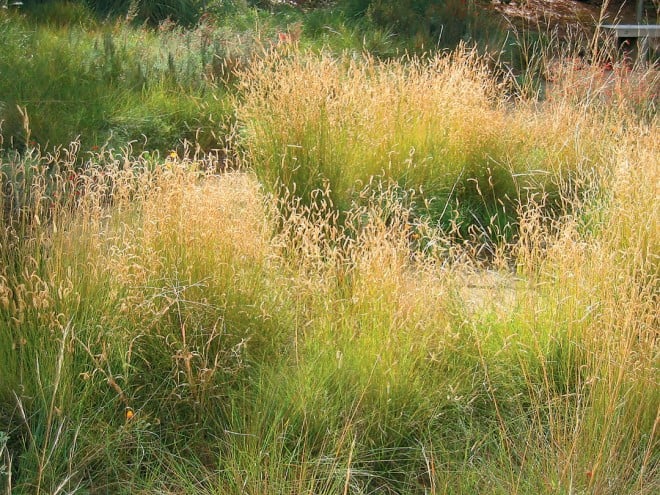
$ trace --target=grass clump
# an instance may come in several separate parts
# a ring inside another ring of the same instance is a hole
[[[21,458],[15,480],[26,490],[53,491],[61,482],[70,490],[102,462],[107,466],[95,474],[95,484],[114,486],[121,478],[154,475],[149,467],[157,445],[181,445],[192,442],[192,425],[211,417],[203,411],[207,406],[214,409],[241,375],[247,343],[257,356],[275,356],[281,339],[275,330],[264,336],[261,332],[270,325],[259,301],[270,294],[251,284],[267,279],[256,274],[267,266],[255,231],[266,233],[259,201],[246,196],[250,188],[256,194],[256,185],[240,175],[199,184],[200,174],[186,171],[201,164],[170,161],[154,172],[144,160],[122,171],[123,163],[101,156],[102,166],[89,168],[75,179],[80,188],[75,203],[76,221],[70,209],[54,200],[58,193],[65,197],[74,162],[54,179],[47,163],[33,165],[30,200],[19,207],[29,212],[22,226],[14,221],[8,204],[2,203],[8,213],[3,226],[3,255],[22,264],[3,263],[3,377],[3,426],[10,426],[11,454]],[[26,254],[43,234],[50,238],[41,258]],[[199,213],[189,218],[191,201],[200,192],[209,200],[205,205],[197,204]],[[250,214],[255,218],[249,233],[239,231]],[[82,403],[96,404],[99,409],[89,416]],[[74,417],[82,430],[71,432],[67,426]],[[177,431],[160,430],[160,424],[178,424]],[[39,355],[43,352],[61,357],[52,363]],[[39,188],[46,180],[54,185],[46,192]],[[155,443],[153,427],[165,436]],[[101,445],[92,431],[105,432]],[[110,203],[117,216],[103,213]],[[26,383],[30,374],[35,388]],[[46,456],[46,451],[63,453]]]
[[[574,191],[582,181],[593,179],[608,157],[600,146],[601,132],[592,123],[597,117],[584,108],[549,104],[541,114],[523,104],[511,107],[505,85],[498,83],[476,52],[464,49],[450,54],[441,54],[430,58],[381,62],[368,57],[361,60],[343,60],[325,54],[320,57],[277,51],[255,64],[245,73],[241,99],[237,101],[238,132],[245,150],[260,177],[273,187],[281,185],[306,199],[316,189],[327,187],[338,210],[347,210],[374,177],[397,184],[404,193],[414,192],[412,221],[429,221],[464,238],[474,237],[494,244],[515,234],[518,207],[536,199],[546,202],[549,211],[560,209],[560,190],[568,188]],[[572,137],[575,122],[584,122],[586,129],[577,142]]]

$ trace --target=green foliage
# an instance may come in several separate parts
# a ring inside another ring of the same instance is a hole
[[[83,13],[88,8],[99,16],[103,17],[110,16],[120,16],[139,21],[155,24],[165,20],[170,19],[183,25],[193,25],[203,13],[203,9],[208,2],[204,0],[107,0],[103,1],[95,0],[71,0],[62,2],[47,0],[26,0],[25,4],[28,10],[43,18],[50,18],[54,21],[62,20],[66,17],[76,21],[76,13]]]
[[[432,49],[437,46],[454,47],[461,41],[473,41],[492,46],[501,43],[504,37],[504,30],[486,14],[482,10],[477,1],[453,0],[343,0],[338,3],[348,17],[365,18],[377,26],[390,29],[398,35],[408,39],[415,39],[415,49]]]
[[[22,19],[4,16],[0,20],[0,30],[9,42],[8,49],[0,53],[0,71],[11,71],[14,77],[1,80],[0,114],[5,142],[19,149],[38,144],[45,147],[62,145],[79,137],[85,149],[106,144],[117,148],[133,140],[146,148],[163,150],[176,146],[184,140],[196,141],[205,148],[222,148],[221,129],[227,112],[221,78],[226,44],[221,38],[207,39],[202,31],[186,32],[174,27],[159,36],[146,29],[135,30],[123,25],[114,30],[108,26],[92,31],[71,27],[65,36],[49,27],[30,28]]]

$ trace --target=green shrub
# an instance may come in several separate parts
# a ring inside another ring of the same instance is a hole
[[[41,3],[32,2],[28,2],[23,11],[27,13],[31,20],[57,27],[63,28],[73,26],[80,26],[88,28],[92,28],[97,21],[93,12],[84,2],[80,1],[69,0],[67,1],[53,1]]]
[[[339,5],[349,17],[364,17],[377,26],[389,28],[402,37],[415,40],[415,47],[419,49],[424,47],[428,50],[438,46],[453,47],[462,41],[477,41],[491,46],[502,42],[505,33],[490,17],[482,12],[478,1],[452,0],[341,0]]]
[[[35,0],[25,0],[25,6],[29,12],[33,12],[37,17],[57,22],[61,22],[67,19],[78,22],[86,6],[100,16],[121,16],[141,22],[146,21],[155,25],[167,19],[188,26],[195,24],[201,15],[208,2],[204,0],[71,0],[67,1]]]

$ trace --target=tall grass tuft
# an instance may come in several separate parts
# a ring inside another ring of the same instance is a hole
[[[511,104],[506,83],[497,80],[477,52],[463,48],[450,54],[439,54],[424,60],[416,58],[382,62],[372,59],[338,59],[329,55],[313,56],[276,50],[256,62],[244,73],[240,99],[236,98],[238,131],[248,158],[261,179],[275,188],[282,186],[304,198],[327,183],[334,203],[341,212],[360,200],[360,192],[375,177],[398,184],[403,191],[415,191],[414,216],[459,233],[461,238],[476,238],[494,243],[514,237],[518,207],[542,196],[549,212],[561,210],[560,191],[584,180],[591,182],[608,159],[607,151],[600,146],[603,131],[592,124],[598,117],[586,109],[566,104],[547,105],[541,113],[525,104]],[[575,136],[575,123],[581,135]]]

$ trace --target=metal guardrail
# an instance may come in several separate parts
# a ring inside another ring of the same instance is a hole
[[[657,58],[652,54],[657,53],[657,41],[650,42],[660,38],[660,25],[656,24],[610,24],[598,26],[599,28],[614,35],[617,41],[617,47],[622,50],[628,57],[632,56],[633,48],[633,43],[637,44],[637,59],[643,63],[646,63]]]
[[[616,25],[601,25],[599,28],[613,31],[617,38],[655,38],[660,37],[660,25],[650,24],[618,24]]]

